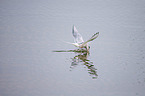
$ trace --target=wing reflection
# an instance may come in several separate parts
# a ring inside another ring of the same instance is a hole
[[[74,50],[66,50],[52,51],[55,52],[74,52],[76,54],[72,59],[71,57],[72,61],[70,68],[72,69],[76,68],[74,67],[76,66],[81,63],[81,64],[85,66],[88,70],[89,75],[94,79],[96,79],[98,75],[97,76],[97,71],[95,70],[97,70],[93,64],[94,63],[89,60],[88,59],[89,53],[90,52],[82,49],[78,49]]]

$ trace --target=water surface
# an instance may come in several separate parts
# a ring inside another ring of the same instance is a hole
[[[144,96],[145,82],[145,22],[145,0],[114,0],[110,1],[106,0],[72,0],[74,1],[66,0],[34,0],[30,1],[26,0],[25,1],[17,0],[8,1],[0,1],[0,96],[71,96]],[[72,28],[74,24],[85,40],[89,39],[94,33],[99,32],[99,37],[90,43],[89,44],[91,48],[89,54],[70,51],[72,52],[53,52],[51,51],[68,50],[75,50],[77,49],[73,46],[63,42],[65,41],[73,43]]]

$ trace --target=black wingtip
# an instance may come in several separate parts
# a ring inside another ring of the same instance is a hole
[[[94,36],[100,33],[98,32],[96,33],[91,37],[95,37]]]

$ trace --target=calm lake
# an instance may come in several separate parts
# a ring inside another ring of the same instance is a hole
[[[0,3],[0,96],[145,96],[145,25],[145,0],[1,0]],[[99,32],[99,37],[89,43],[90,49],[89,53],[83,52],[76,52],[77,48],[70,44],[64,42],[75,42],[72,33],[72,26],[75,25],[80,34],[83,36],[84,41],[88,40],[91,36],[97,32]]]

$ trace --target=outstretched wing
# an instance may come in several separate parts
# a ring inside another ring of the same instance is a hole
[[[80,43],[84,42],[84,41],[80,33],[79,34],[75,26],[73,26],[72,31],[72,35],[73,33],[75,43]]]
[[[98,31],[97,33],[96,33],[88,40],[81,45],[83,46],[89,42],[92,41],[98,37],[99,33]]]

